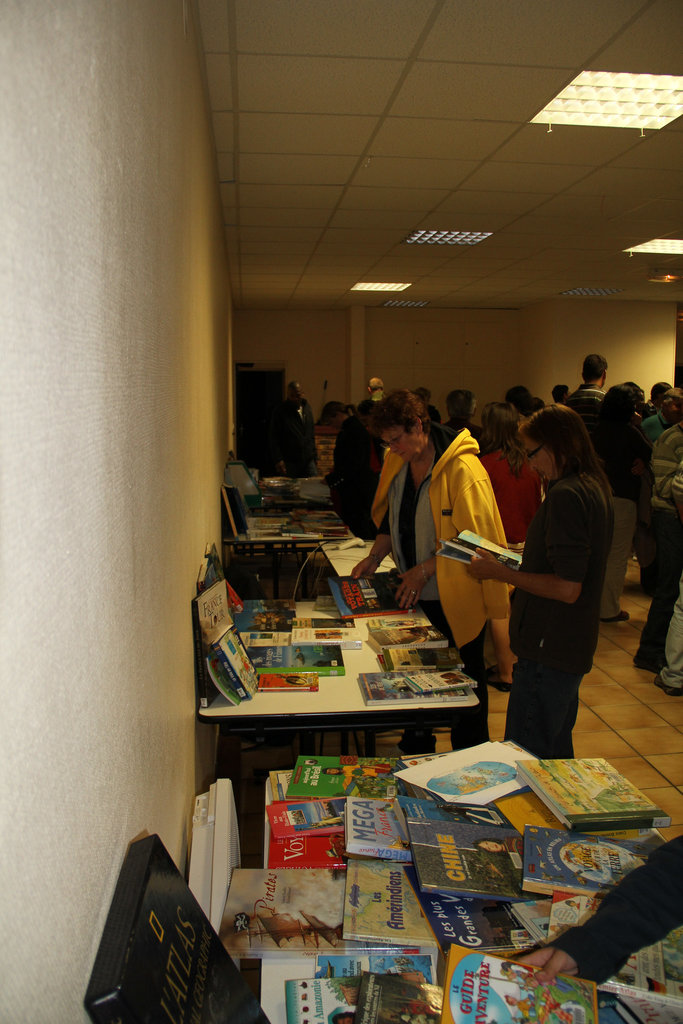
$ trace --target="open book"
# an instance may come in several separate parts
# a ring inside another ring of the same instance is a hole
[[[483,549],[491,553],[503,564],[512,569],[519,569],[522,559],[522,554],[500,546],[469,531],[462,531],[456,538],[447,540],[440,538],[441,548],[436,554],[465,562],[470,562],[475,555],[477,548]]]

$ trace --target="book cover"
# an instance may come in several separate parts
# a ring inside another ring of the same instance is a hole
[[[319,675],[313,671],[304,673],[278,673],[272,674],[258,673],[258,691],[310,691],[315,692],[319,690]]]
[[[632,991],[627,994],[622,992],[619,996],[599,990],[598,994],[600,1005],[600,1024],[603,1024],[603,1018],[602,1001],[611,997],[615,1002],[619,1016],[618,1024],[664,1024],[683,1024],[683,1010],[670,1002],[664,1005],[649,994]]]
[[[440,648],[424,647],[407,648],[403,647],[382,649],[381,653],[383,664],[386,670],[399,670],[407,668],[450,670],[462,670],[463,666],[462,660],[458,649],[453,647]]]
[[[391,613],[401,614],[403,611],[396,602],[395,592],[399,582],[398,574],[393,573],[378,573],[370,577],[360,577],[356,579],[350,576],[342,577],[328,577],[328,583],[339,613],[342,618],[359,617]]]
[[[417,822],[408,820],[407,824],[415,868],[421,888],[427,891],[453,892],[463,895],[518,901],[521,897],[523,850],[523,839],[515,829],[498,826],[486,826],[465,822]]]
[[[284,838],[301,833],[316,832],[321,835],[337,832],[344,833],[344,816],[345,798],[336,798],[329,800],[314,800],[296,803],[268,804],[266,810],[272,835],[277,839]]]
[[[345,675],[345,670],[341,648],[337,645],[313,645],[309,646],[297,645],[298,646],[258,647],[249,647],[247,652],[258,674],[286,673],[284,674],[311,672],[326,676]]]
[[[461,531],[456,538],[452,538],[448,540],[441,539],[442,549],[437,553],[448,557],[452,557],[462,561],[470,561],[479,547],[494,555],[501,564],[516,570],[521,566],[522,557],[521,553],[512,551],[505,547],[496,544],[470,531]]]
[[[381,799],[396,796],[397,781],[392,774],[396,758],[360,757],[349,755],[310,756],[300,755],[297,759],[286,795],[288,799],[303,797],[326,798],[344,796],[358,796]]]
[[[235,614],[234,619],[235,626],[239,632],[262,631],[291,632],[291,622],[296,613],[295,602],[290,599],[245,599],[243,603],[243,610]]]
[[[315,976],[321,978],[356,977],[365,972],[395,974],[400,974],[418,982],[434,983],[437,979],[433,955],[410,953],[405,949],[396,948],[394,953],[375,953],[352,955],[320,954],[316,959]]]
[[[562,827],[558,818],[553,814],[548,806],[532,791],[526,788],[519,792],[501,797],[495,801],[495,805],[498,809],[522,835],[526,824],[531,824],[558,829]]]
[[[220,692],[210,677],[206,660],[209,653],[211,642],[216,639],[232,625],[232,619],[229,607],[227,589],[225,580],[217,580],[213,585],[205,588],[193,598],[191,604],[196,684],[199,707],[204,708],[209,706]]]
[[[613,887],[630,871],[642,864],[656,845],[653,840],[619,839],[529,825],[524,828],[524,864],[523,887],[526,891],[550,893],[555,889],[563,889],[572,892],[603,892]]]
[[[404,671],[381,673],[358,673],[358,684],[365,704],[369,705],[394,701],[409,701],[416,704],[457,704],[470,703],[474,693],[469,686],[456,686],[451,690],[426,693],[418,690],[414,687]]]
[[[329,627],[303,628],[292,628],[291,643],[294,647],[299,644],[304,645],[321,645],[332,644],[337,645],[342,649],[360,649],[363,643],[363,639],[359,631],[343,627]]]
[[[219,693],[232,705],[239,705],[243,699],[249,699],[242,686],[235,683],[233,676],[228,673],[222,661],[213,647],[209,647],[206,658],[206,669],[209,678]]]
[[[361,941],[377,941],[392,945],[408,945],[429,946],[435,943],[429,927],[421,911],[419,903],[407,879],[402,865],[394,862],[374,859],[352,859],[348,862],[346,876],[346,889],[343,916],[343,938]]]
[[[395,1024],[401,1022],[420,1024],[438,1024],[440,1019],[443,996],[442,988],[437,985],[415,982],[401,975],[367,973],[362,976],[356,1010],[355,1024]]]
[[[473,690],[478,687],[477,681],[460,670],[452,669],[443,670],[439,669],[419,670],[409,671],[403,670],[405,677],[413,688],[422,695],[431,696],[440,692],[444,693],[455,692],[465,689]]]
[[[217,640],[211,645],[213,650],[218,656],[233,682],[234,687],[242,699],[250,699],[257,690],[258,682],[257,675],[253,664],[242,642],[240,635],[235,628],[231,627]]]
[[[241,641],[246,648],[255,647],[262,647],[285,646],[289,645],[291,641],[291,632],[259,631],[240,632]]]
[[[271,788],[272,798],[273,802],[286,800],[286,792],[293,774],[293,770],[271,770],[269,773],[269,783]]]
[[[357,629],[353,619],[343,619],[339,617],[295,617],[291,623],[291,629],[347,629],[354,633]],[[331,594],[329,598],[332,603],[332,606],[337,609]]]
[[[321,835],[310,833],[302,833],[287,838],[277,839],[271,836],[268,851],[268,868],[327,868],[343,870],[347,867],[343,834],[339,833]]]
[[[510,908],[520,923],[529,933],[534,943],[545,943],[549,941],[548,932],[550,917],[551,900],[547,897],[541,897],[534,900],[524,900],[510,904]]]
[[[400,628],[409,628],[418,625],[430,625],[432,624],[426,614],[418,607],[411,609],[403,609],[398,613],[394,613],[383,615],[364,617],[364,622],[366,626],[367,630],[376,630]]]
[[[474,1020],[499,1024],[518,1024],[522,1021],[544,1022],[548,1024],[598,1024],[597,991],[594,983],[575,977],[560,975],[550,984],[542,985],[535,979],[536,969],[491,953],[480,953],[452,944],[447,961],[441,1024],[471,1024]]]
[[[547,941],[551,944],[557,937],[570,928],[582,924],[595,913],[605,894],[595,893],[576,893],[561,889],[554,889],[549,904],[549,917],[547,935]]]
[[[345,843],[347,853],[361,856],[408,862],[412,859],[407,831],[402,814],[395,813],[393,800],[389,801],[347,797],[345,809]]]
[[[232,875],[219,932],[220,938],[228,951],[234,958],[257,957],[286,953],[295,955],[328,947],[335,948],[341,943],[344,908],[345,873],[328,868],[235,868]]]
[[[448,648],[448,641],[445,635],[434,626],[427,624],[418,624],[408,627],[377,630],[368,630],[367,641],[371,648],[378,653],[394,647],[405,648]]]
[[[672,819],[642,793],[606,760],[602,758],[586,759],[530,759],[518,764],[520,775],[560,820],[570,828],[582,830],[612,829],[627,827],[668,827]]]
[[[341,977],[312,978],[300,980],[285,980],[285,1003],[287,1024],[355,1024],[355,1011],[361,979],[357,977],[339,976]]]
[[[533,940],[514,912],[510,903],[485,897],[468,897],[446,892],[429,892],[421,889],[413,866],[407,865],[405,872],[442,953],[446,955],[451,944],[455,942],[472,949],[498,952],[519,951],[531,948]]]
[[[406,819],[417,821],[461,821],[490,826],[512,826],[522,835],[523,825],[521,830],[501,812],[495,804],[487,805],[445,804],[432,799],[424,799],[407,796],[399,795],[397,801]]]
[[[158,836],[154,835],[132,842],[126,855],[113,896],[84,1000],[87,1011],[95,1024],[111,1024],[118,1020],[127,1024],[139,1024],[154,1020],[170,1020],[177,1024],[200,1024],[269,1024],[257,1001],[229,956]]]
[[[521,756],[532,758],[529,754],[524,755],[520,748],[503,742],[486,742],[473,747],[448,753],[435,763],[428,762],[397,772],[398,777],[427,790],[439,799],[446,802],[464,802],[474,804],[488,803],[502,796],[520,789],[523,785],[518,778],[518,763]]]

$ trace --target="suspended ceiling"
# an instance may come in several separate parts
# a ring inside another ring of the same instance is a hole
[[[630,129],[530,125],[529,120],[583,69],[683,75],[683,0],[388,0],[197,0],[235,307],[254,309],[334,309],[356,304],[381,306],[389,297],[428,303],[432,307],[519,307],[553,298],[571,288],[621,289],[602,299],[683,301],[683,283],[650,283],[651,270],[683,271],[683,256],[630,256],[622,250],[654,238],[683,238],[683,117],[656,132]],[[417,246],[402,243],[407,234],[418,228],[490,231],[492,236],[475,246]],[[349,291],[360,280],[412,283],[401,295]]]

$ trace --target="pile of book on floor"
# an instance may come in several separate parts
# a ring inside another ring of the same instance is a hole
[[[234,870],[219,934],[233,958],[261,958],[267,966],[283,956],[288,976],[280,982],[278,1018],[290,1024],[388,1024],[392,1022],[463,1022],[546,1021],[561,1024],[585,1024],[602,1019],[667,1023],[683,1020],[683,929],[630,958],[622,971],[598,989],[592,982],[562,976],[549,986],[537,985],[533,970],[514,958],[594,912],[603,895],[664,841],[657,828],[669,826],[670,818],[603,759],[539,760],[511,742],[489,742],[467,750],[411,757],[300,756],[291,770],[271,772],[267,787],[266,868]]]

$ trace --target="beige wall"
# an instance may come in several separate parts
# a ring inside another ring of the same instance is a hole
[[[61,0],[56,4],[29,0],[2,6],[0,39],[2,145],[0,149],[0,286],[2,370],[0,377],[0,532],[1,764],[0,1020],[6,1022],[86,1020],[82,1000],[117,874],[128,842],[142,831],[159,832],[174,858],[183,863],[191,805],[213,762],[214,730],[195,726],[190,604],[204,543],[219,534],[218,486],[228,446],[228,295],[221,212],[192,24],[183,26],[183,3],[166,0]]]

